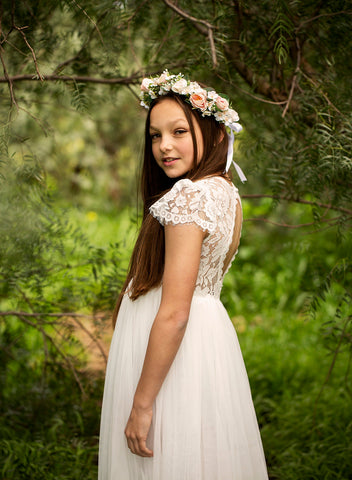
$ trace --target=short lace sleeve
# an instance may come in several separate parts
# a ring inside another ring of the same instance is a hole
[[[203,230],[209,233],[214,233],[216,226],[216,222],[215,213],[211,207],[211,199],[208,198],[209,192],[201,182],[193,182],[188,179],[182,179],[175,183],[171,190],[168,192],[150,207],[150,212],[162,225],[195,224]]]

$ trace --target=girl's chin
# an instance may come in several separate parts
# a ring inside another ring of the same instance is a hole
[[[169,165],[162,163],[158,162],[158,165],[167,177],[171,179],[175,179],[184,177],[190,171],[192,167],[188,168],[187,167],[186,165],[178,163],[177,159],[175,162],[173,162]]]
[[[167,177],[172,178],[177,178],[185,176],[189,171],[190,169],[185,168],[184,166],[178,165],[175,163],[172,165],[168,166],[162,165],[161,167]]]
[[[176,170],[172,171],[165,169],[163,169],[163,170],[167,177],[172,179],[179,178],[183,177],[184,176],[188,173],[188,171],[184,171]]]

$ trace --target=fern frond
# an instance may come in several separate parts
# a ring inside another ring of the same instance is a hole
[[[289,50],[288,39],[292,38],[294,26],[291,20],[280,10],[270,30],[269,40],[273,38],[277,38],[274,45],[274,53],[276,56],[279,64],[284,64],[288,58]]]

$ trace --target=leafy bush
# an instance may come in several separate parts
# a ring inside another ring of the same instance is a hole
[[[79,315],[89,316],[98,330],[104,316],[95,314],[105,311],[107,317],[124,271],[119,264],[119,249],[116,244],[104,249],[91,246],[86,236],[70,224],[62,210],[54,208],[46,186],[44,174],[34,159],[27,159],[23,164],[3,161],[0,180],[0,235],[2,239],[0,246],[0,384],[2,395],[0,410],[0,429],[1,433],[0,454],[0,471],[4,478],[22,479],[37,478],[95,478],[96,470],[100,403],[102,394],[102,379],[85,373],[85,353],[74,334],[74,324],[81,323]]]

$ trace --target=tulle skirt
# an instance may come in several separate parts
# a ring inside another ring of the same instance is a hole
[[[154,404],[152,425],[147,444],[154,452],[153,458],[142,458],[131,453],[127,446],[124,431],[131,409],[135,390],[140,376],[151,327],[160,303],[162,288],[158,288],[132,302],[126,294],[122,302],[110,349],[105,385],[101,421],[99,458],[99,480],[263,480],[268,478],[261,440],[244,363],[234,328],[220,300],[209,295],[193,297],[188,324],[182,343]]]

